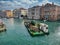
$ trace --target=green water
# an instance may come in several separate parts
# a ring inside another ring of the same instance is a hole
[[[7,29],[7,31],[5,32],[0,33],[0,45],[60,45],[60,22],[44,22],[49,25],[49,30],[50,34],[47,36],[48,35],[42,36],[31,37],[24,25],[24,20],[16,19],[2,19],[6,25]],[[38,22],[40,22],[39,20]],[[42,21],[41,20],[41,22],[42,22]]]

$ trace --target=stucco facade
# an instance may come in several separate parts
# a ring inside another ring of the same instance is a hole
[[[40,6],[35,6],[33,7],[28,9],[28,16],[27,14],[28,18],[29,19],[40,19]]]
[[[6,16],[7,17],[13,17],[13,11],[9,10],[5,10]]]
[[[20,16],[24,15],[23,16],[27,15],[27,9],[21,8],[13,10],[13,14],[15,18],[16,17],[23,18]]]

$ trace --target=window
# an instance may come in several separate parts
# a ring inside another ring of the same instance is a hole
[[[32,11],[35,11],[35,9],[32,9]]]
[[[46,15],[50,15],[50,12],[46,11],[45,12]]]
[[[34,12],[32,12],[32,15],[34,15]]]

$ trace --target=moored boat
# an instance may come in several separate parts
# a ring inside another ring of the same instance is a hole
[[[4,23],[0,20],[0,32],[5,31],[6,31],[6,27]]]
[[[29,33],[34,36],[37,35],[42,35],[49,34],[48,27],[49,26],[43,23],[41,23],[39,24],[32,21],[30,22],[26,21],[28,22],[24,22],[24,24],[26,27]]]

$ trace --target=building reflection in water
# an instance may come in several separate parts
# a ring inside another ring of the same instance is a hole
[[[13,26],[14,24],[14,19],[12,18],[9,19],[9,24]]]
[[[24,23],[24,19],[21,24],[23,25]]]
[[[9,31],[10,28],[10,30],[14,30],[15,28],[14,19],[13,18],[9,18],[11,19],[7,19],[9,20],[7,26]]]

